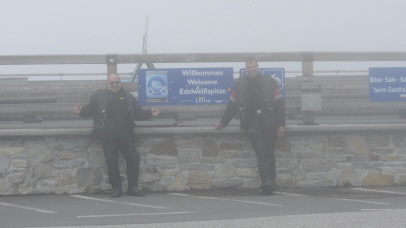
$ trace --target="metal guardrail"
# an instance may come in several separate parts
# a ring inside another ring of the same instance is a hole
[[[24,82],[13,84],[1,84],[0,97],[0,120],[19,120],[30,114],[33,115],[41,115],[43,120],[50,119],[78,119],[77,115],[72,112],[72,107],[77,104],[86,104],[91,94],[99,88],[105,87],[104,81],[54,81],[41,83],[35,82]],[[386,115],[402,116],[398,102],[387,102],[383,103],[375,102],[369,102],[366,75],[355,77],[345,77],[348,81],[340,77],[334,76],[314,77],[314,81],[322,84],[322,110],[313,113],[317,116],[335,116],[339,115],[343,116],[362,115],[368,116],[381,114]],[[218,119],[224,113],[225,105],[193,105],[191,106],[159,106],[167,113],[156,119],[167,118],[177,118],[176,122],[182,122],[182,120],[199,120],[206,118],[213,118]],[[301,87],[303,79],[300,76],[286,81],[285,87],[287,91],[285,97],[287,118],[293,120],[298,120],[302,118],[304,114],[301,110]],[[136,83],[124,82],[125,87],[131,86],[132,89],[136,89]],[[53,103],[43,103],[42,100]],[[58,99],[55,103],[53,99]],[[20,98],[16,96],[24,96]]]
[[[16,56],[4,55],[0,55],[0,65],[26,65],[51,64],[121,64],[151,62],[154,63],[178,63],[230,62],[243,62],[250,57],[255,57],[258,61],[265,62],[304,62],[327,61],[406,61],[406,52],[258,52],[243,52],[241,53],[192,53],[170,54],[161,53],[153,54],[129,54],[85,55],[20,55]],[[107,61],[113,59],[115,61]]]
[[[101,73],[44,73],[26,74],[28,73],[22,74],[17,74],[13,73],[9,74],[0,74],[0,80],[15,78],[21,77],[21,80],[25,79],[26,80],[31,77],[35,78],[36,77],[61,77],[61,81],[62,80],[69,80],[69,78],[62,78],[63,77],[87,76],[103,76],[107,73],[103,72],[99,72]],[[369,72],[366,70],[319,70],[317,71],[313,71],[314,75],[340,75],[360,73],[363,75],[367,74]],[[129,77],[124,76],[132,74],[132,72],[118,72],[118,76],[119,74],[122,79],[129,79]],[[291,71],[287,70],[286,69],[285,74],[293,74],[302,75],[302,71]],[[233,74],[238,76],[234,78],[238,77],[240,72],[238,71],[234,71]],[[88,80],[92,80],[94,79],[90,79]]]
[[[194,53],[172,54],[133,54],[119,55],[115,54],[99,55],[31,55],[9,56],[0,56],[0,65],[29,65],[52,64],[105,64],[107,67],[106,75],[110,73],[117,73],[117,64],[140,63],[146,62],[157,63],[206,63],[210,62],[214,63],[223,62],[244,62],[247,58],[252,57],[256,58],[259,62],[302,62],[302,71],[298,71],[301,75],[300,81],[298,78],[298,83],[314,83],[315,75],[322,72],[313,71],[313,62],[341,61],[355,62],[364,61],[406,61],[406,52],[260,52],[248,53]],[[341,111],[339,105],[340,101],[336,102],[327,102],[333,100],[341,100],[341,103],[347,105],[349,109],[366,110],[377,110],[378,108],[373,105],[362,105],[366,102],[365,94],[323,94],[323,108],[328,107],[332,113]],[[295,93],[287,96],[287,109],[293,108],[296,112],[299,107],[297,101],[301,95],[297,90]],[[304,124],[313,124],[315,112],[311,111],[302,112]],[[77,75],[76,73],[59,73],[54,76],[60,76]],[[346,71],[335,70],[324,73],[342,74]],[[343,102],[345,100],[354,100],[355,102]],[[13,76],[26,76],[28,75],[17,74]],[[360,71],[357,73],[363,73],[367,71]],[[289,104],[290,100],[294,101]],[[381,111],[386,109],[383,107]]]

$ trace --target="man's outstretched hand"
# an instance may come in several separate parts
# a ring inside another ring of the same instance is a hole
[[[158,116],[161,112],[161,110],[157,108],[151,108],[151,112],[153,116]]]
[[[215,126],[216,131],[217,130],[220,129],[224,127],[222,123],[218,122],[220,123],[216,123]]]
[[[74,109],[73,109],[76,114],[79,114],[81,111],[82,107],[79,105],[74,106]]]

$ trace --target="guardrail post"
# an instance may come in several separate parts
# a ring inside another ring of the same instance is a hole
[[[308,83],[312,81],[313,77],[313,65],[314,57],[313,53],[305,53],[303,54],[302,67],[302,77],[304,82]],[[308,109],[303,110],[303,107],[302,108],[303,114],[303,124],[307,125],[311,125],[314,124],[314,114],[313,110],[306,110]],[[303,106],[303,93],[302,95],[302,105]]]
[[[112,73],[117,73],[117,55],[115,54],[107,54],[106,57],[107,71],[107,75],[111,74]]]
[[[313,53],[305,53],[303,54],[302,67],[302,76],[304,80],[305,81],[309,82],[312,81],[313,75],[313,64],[314,58]]]

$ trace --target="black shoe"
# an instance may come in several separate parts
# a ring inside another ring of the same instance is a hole
[[[267,181],[261,185],[261,188],[263,195],[272,195],[275,190],[277,189],[277,185],[272,181],[268,181],[270,180]]]
[[[267,185],[261,185],[262,194],[265,195],[272,195],[273,193],[273,191],[271,187]]]
[[[142,191],[137,188],[132,188],[128,190],[127,194],[130,196],[145,196],[146,194]]]
[[[110,196],[113,198],[116,198],[122,196],[122,189],[120,188],[113,188]]]

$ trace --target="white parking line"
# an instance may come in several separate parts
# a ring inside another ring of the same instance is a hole
[[[337,198],[329,198],[332,199],[347,201],[359,202],[373,204],[387,205],[388,203],[377,202],[375,201],[358,200],[353,199]],[[275,193],[287,195],[302,196],[306,196],[308,195],[295,194],[279,192],[275,192]]]
[[[359,202],[373,204],[378,204],[385,205],[389,203],[385,203],[373,201],[357,200],[352,199],[338,198],[328,198],[331,199],[347,201]],[[275,193],[287,195],[302,196],[306,196],[308,195],[295,194],[279,192],[275,192]]]
[[[197,196],[185,194],[177,193],[169,193],[169,194],[178,196],[191,197],[205,199],[209,199],[220,200],[227,201],[238,202],[254,204],[262,205],[273,206],[280,206],[282,205],[266,203],[253,201],[238,200],[222,198],[214,197],[209,197]]]
[[[393,211],[396,209],[361,209],[361,211]]]
[[[378,192],[383,193],[398,194],[402,195],[406,195],[406,193],[402,192],[385,191],[381,190],[364,189],[362,188],[350,188],[352,189],[362,191]]]
[[[84,199],[98,201],[103,202],[114,203],[126,205],[130,205],[134,206],[145,207],[159,209],[168,209],[165,207],[151,205],[141,204],[132,203],[122,202],[111,200],[95,198],[86,196],[78,195],[69,195],[72,197]]]
[[[385,203],[373,201],[357,200],[352,199],[336,198],[331,198],[334,199],[346,201],[350,201],[357,202],[366,203],[373,204],[386,205],[390,203]]]
[[[55,213],[57,212],[46,210],[45,210],[37,208],[23,206],[12,204],[0,202],[0,205],[8,206],[17,208],[31,210],[43,213]]]
[[[308,195],[298,194],[291,193],[279,192],[275,191],[274,193],[281,194],[281,195],[285,195],[300,196],[306,196]]]
[[[159,215],[172,215],[185,214],[194,213],[198,213],[198,211],[190,212],[176,212],[158,213],[142,213],[124,214],[119,214],[101,215],[93,215],[81,216],[77,216],[77,218],[93,218],[110,217],[115,217],[132,216],[149,216],[154,215],[152,216]]]

